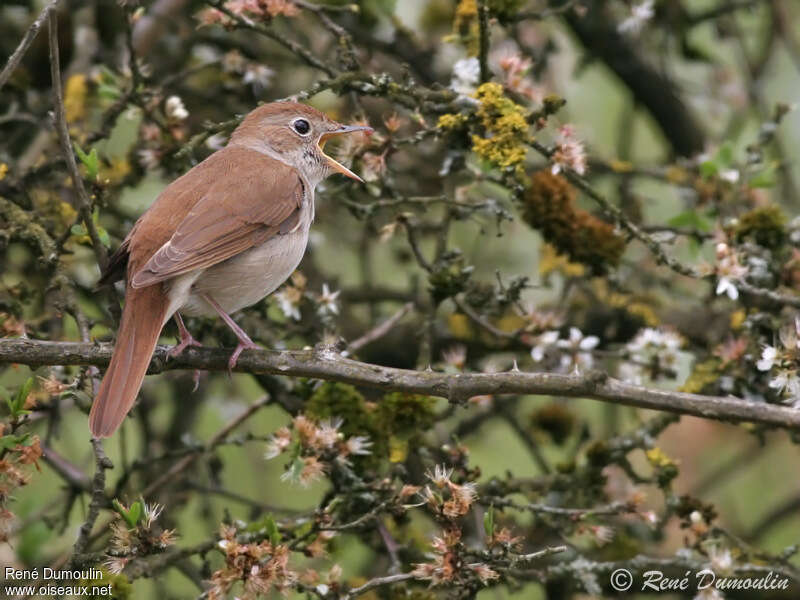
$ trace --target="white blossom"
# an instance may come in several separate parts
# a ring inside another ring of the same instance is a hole
[[[286,290],[282,290],[274,295],[279,304],[279,307],[287,318],[291,318],[299,321],[301,317],[298,304],[293,299],[291,295]]]
[[[779,393],[789,396],[795,400],[800,400],[800,379],[794,372],[793,371],[780,371],[768,384],[770,388],[774,389]]]
[[[176,95],[168,97],[165,104],[165,111],[168,118],[172,120],[179,121],[185,120],[189,116],[189,112],[185,107],[181,98]]]
[[[453,67],[451,83],[449,87],[459,94],[465,95],[469,95],[476,91],[476,87],[480,80],[480,65],[477,57],[472,57],[458,60]]]
[[[733,282],[730,278],[726,277],[719,278],[718,284],[716,288],[716,295],[720,295],[725,294],[732,300],[737,300],[739,295],[738,290]]]
[[[776,348],[771,346],[765,346],[762,351],[761,359],[756,364],[759,371],[769,371],[774,365],[778,353]]]
[[[337,315],[339,314],[339,307],[337,303],[337,300],[342,290],[331,292],[327,283],[323,283],[322,292],[318,300],[320,308],[320,312]]]
[[[654,0],[645,0],[641,3],[631,7],[631,14],[618,25],[617,30],[621,33],[638,34],[642,29],[647,21],[651,19],[655,14],[654,7]]]
[[[548,331],[540,335],[536,339],[536,343],[531,350],[531,355],[534,361],[540,362],[544,359],[546,351],[556,343],[559,337],[559,333],[556,329],[551,331]]]

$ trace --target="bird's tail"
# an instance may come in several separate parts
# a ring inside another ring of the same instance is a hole
[[[140,389],[165,319],[168,308],[168,301],[159,284],[137,289],[128,286],[124,308],[116,344],[111,361],[92,405],[89,417],[89,425],[92,435],[98,438],[107,437],[113,434],[120,425],[134,403]]]

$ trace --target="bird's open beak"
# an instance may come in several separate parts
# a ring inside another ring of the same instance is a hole
[[[367,126],[349,125],[344,125],[336,129],[322,134],[319,141],[319,147],[321,151],[324,147],[326,141],[332,137],[343,134],[357,132],[361,131],[370,134],[374,131],[372,128]],[[363,183],[363,180],[349,169],[323,152],[323,153],[329,164],[332,169],[343,174],[348,177]]]

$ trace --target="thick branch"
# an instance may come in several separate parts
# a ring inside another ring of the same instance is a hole
[[[245,350],[239,359],[234,370],[254,374],[272,374],[309,377],[372,387],[387,391],[403,391],[443,397],[460,402],[477,395],[526,394],[589,398],[617,404],[726,421],[744,421],[790,428],[800,428],[800,410],[780,405],[745,401],[734,397],[707,396],[647,388],[625,383],[594,371],[581,375],[513,371],[493,374],[479,373],[446,374],[429,371],[416,371],[379,366],[347,359],[330,348],[283,352]],[[34,367],[46,365],[83,365],[108,366],[113,346],[106,344],[39,341],[19,338],[0,340],[0,363],[19,363]],[[168,347],[158,346],[150,366],[150,374],[175,369],[195,369],[225,372],[228,368],[230,349],[191,348],[175,359],[168,359]]]

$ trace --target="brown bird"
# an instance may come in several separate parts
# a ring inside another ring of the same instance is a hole
[[[101,276],[100,284],[126,278],[126,298],[114,353],[90,412],[89,425],[94,437],[107,437],[117,429],[135,401],[163,326],[174,315],[181,339],[170,353],[176,355],[191,345],[198,345],[184,326],[181,315],[196,316],[219,315],[240,340],[228,364],[232,370],[242,350],[257,347],[229,315],[264,298],[280,286],[296,268],[304,254],[314,213],[314,186],[335,171],[360,181],[359,177],[323,152],[324,143],[332,136],[358,131],[371,132],[370,127],[341,125],[310,106],[285,102],[264,105],[250,112],[233,133],[227,146],[209,157],[169,185],[135,224]]]

